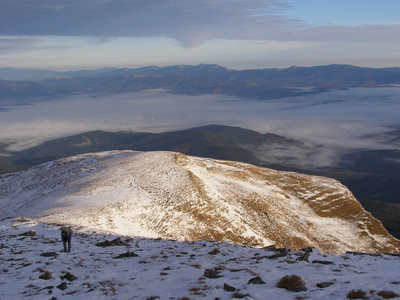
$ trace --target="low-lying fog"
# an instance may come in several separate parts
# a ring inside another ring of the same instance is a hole
[[[354,149],[378,149],[399,148],[399,144],[388,145],[382,136],[374,136],[400,127],[400,88],[358,88],[347,90],[336,90],[314,95],[273,100],[253,100],[216,95],[194,96],[176,95],[159,91],[149,91],[121,94],[77,95],[43,101],[36,101],[28,105],[0,105],[0,140],[17,140],[8,150],[19,150],[30,147],[42,141],[98,129],[108,131],[130,130],[144,132],[165,132],[212,124],[236,126],[254,130],[263,133],[272,133],[299,140],[311,146],[322,146],[310,156],[304,149],[282,149],[265,146],[253,150],[259,152],[260,156],[266,156],[270,162],[292,161],[303,167],[335,165],[339,154]]]

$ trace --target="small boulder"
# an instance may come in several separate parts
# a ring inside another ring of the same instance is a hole
[[[249,284],[265,284],[265,282],[258,276],[256,277],[255,277],[249,280],[248,283]]]
[[[237,289],[231,286],[226,283],[224,283],[223,288],[225,291],[232,292],[236,291]]]
[[[101,247],[118,246],[129,246],[129,243],[122,241],[121,238],[116,238],[116,239],[109,241],[107,240],[103,242],[97,243],[96,246]]]
[[[275,245],[271,245],[269,246],[268,246],[261,248],[267,251],[274,251],[274,252],[278,250]]]
[[[279,252],[275,254],[268,257],[268,259],[273,260],[271,259],[276,259],[278,258],[287,256],[289,254],[288,249],[284,248],[280,248],[276,250]]]
[[[32,230],[21,234],[18,235],[20,236],[36,236],[36,231],[34,230]]]
[[[312,251],[312,249],[313,248],[310,247],[306,248],[304,252],[305,252],[302,256],[297,259],[300,261],[308,261],[306,262],[310,261],[308,259]]]
[[[40,255],[40,256],[45,257],[57,257],[58,255],[58,253],[54,252],[45,252],[41,254]]]
[[[138,257],[138,255],[133,252],[128,251],[128,252],[121,254],[115,257],[112,258],[114,259],[126,258],[133,257]]]
[[[220,251],[218,248],[215,248],[215,249],[207,253],[211,255],[215,255],[221,252]]]
[[[77,277],[72,274],[68,272],[63,276],[62,275],[61,279],[65,279],[71,282],[79,278],[77,278]]]
[[[334,282],[321,282],[316,285],[318,288],[326,288],[334,284]]]
[[[287,290],[295,292],[305,291],[308,289],[305,287],[305,283],[304,281],[300,276],[296,275],[286,275],[277,283],[277,287],[279,288],[283,288]]]
[[[58,289],[63,290],[67,289],[68,285],[66,282],[62,282],[61,284],[57,286]]]
[[[213,269],[206,269],[204,272],[204,277],[209,278],[216,278],[223,277],[218,275],[219,272],[217,270]]]
[[[315,260],[311,262],[314,263],[327,265],[334,264],[334,262],[330,261],[319,260]]]

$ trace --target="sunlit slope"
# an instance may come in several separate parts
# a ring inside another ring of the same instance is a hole
[[[38,218],[42,222],[68,223],[73,225],[108,231],[121,235],[155,237],[182,240],[221,240],[263,246],[274,244],[278,246],[296,249],[312,246],[325,252],[340,253],[347,251],[386,252],[399,252],[400,242],[389,235],[380,223],[364,210],[348,189],[335,180],[326,178],[273,170],[242,163],[187,156],[174,152],[152,152],[110,151],[76,156],[40,165],[23,172],[0,176],[0,214],[5,217],[18,216]]]

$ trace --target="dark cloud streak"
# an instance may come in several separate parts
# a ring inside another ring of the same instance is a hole
[[[174,38],[184,43],[192,44],[197,40],[213,38],[231,38],[242,37],[243,30],[255,29],[254,25],[271,26],[280,22],[292,23],[278,14],[286,5],[280,1],[246,1],[242,0],[232,1],[227,0],[219,1],[196,1],[190,0],[182,1],[162,0],[146,1],[142,0],[130,1],[117,0],[113,1],[70,1],[62,0],[44,1],[4,0],[0,12],[0,34],[7,35],[49,35],[74,36],[155,37],[167,37]]]
[[[176,39],[185,47],[195,46],[208,39],[242,39],[288,41],[348,41],[374,39],[378,40],[389,39],[400,39],[400,25],[332,26],[312,26],[300,20],[287,17],[284,13],[290,7],[285,1],[273,0],[266,1],[258,0],[249,1],[243,0],[223,0],[219,1],[205,0],[201,1],[195,0],[176,1],[170,0],[136,0],[132,1],[116,0],[110,1],[104,0],[100,1],[84,0],[79,1],[57,0],[49,1],[3,0],[0,12],[0,35],[29,36],[86,36],[109,37],[164,37]]]

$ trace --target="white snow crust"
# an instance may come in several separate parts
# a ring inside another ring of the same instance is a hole
[[[123,236],[153,238],[158,237],[183,241],[198,240],[219,240],[262,247],[274,244],[280,247],[299,249],[310,246],[327,253],[344,253],[348,251],[381,252],[399,252],[400,242],[389,235],[380,222],[367,213],[349,191],[337,181],[331,179],[288,172],[281,172],[242,163],[187,156],[173,152],[162,152],[107,151],[80,155],[43,164],[22,172],[0,176],[0,214],[4,217],[28,217],[44,223],[63,223]]]
[[[274,259],[269,258],[277,252],[266,249],[216,241],[181,242],[163,239],[121,238],[126,246],[99,247],[95,245],[106,240],[111,241],[118,236],[100,234],[81,227],[73,227],[72,249],[70,253],[61,252],[61,247],[59,225],[44,224],[32,220],[19,218],[0,221],[0,299],[8,300],[23,299],[37,300],[48,299],[113,299],[117,300],[134,299],[217,299],[225,300],[239,297],[243,299],[347,299],[348,292],[360,290],[364,291],[368,299],[381,299],[382,291],[400,294],[400,284],[399,277],[400,261],[398,256],[379,254],[372,256],[368,254],[359,255],[351,254],[338,255],[321,253],[314,248],[307,261],[298,261],[304,251],[289,251],[288,255]],[[304,279],[306,290],[298,292],[289,291],[275,286],[283,276],[295,274]],[[219,278],[208,278],[204,276],[205,269],[217,269]],[[250,284],[249,280],[259,276],[266,284]],[[118,255],[133,252],[139,256],[115,259]],[[35,230],[36,236],[21,236],[21,234]],[[234,287],[236,291],[224,291],[224,284]],[[69,273],[77,278],[70,281],[63,277]],[[326,288],[316,286],[323,282],[331,283]],[[45,257],[40,254],[54,252],[56,256]],[[63,281],[66,285],[66,289],[62,290],[58,287]],[[330,262],[330,264],[322,264],[317,261]],[[48,275],[47,279],[41,279],[45,273]]]

